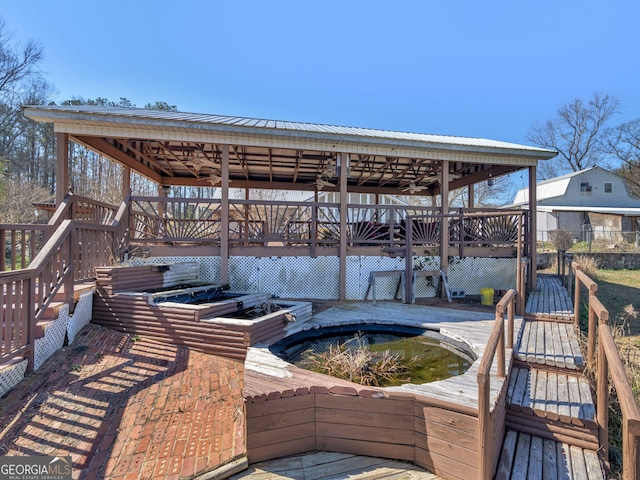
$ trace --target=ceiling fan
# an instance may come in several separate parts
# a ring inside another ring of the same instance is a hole
[[[415,183],[411,183],[401,190],[404,192],[408,192],[411,194],[425,190],[429,187],[425,186],[416,185]]]
[[[221,184],[223,178],[222,177],[218,172],[213,171],[207,178],[208,182],[213,186],[217,186]],[[231,183],[231,180],[229,180],[229,183]]]
[[[318,190],[321,190],[325,187],[334,187],[337,185],[328,181],[326,178],[321,175],[318,175],[315,182],[313,182]]]

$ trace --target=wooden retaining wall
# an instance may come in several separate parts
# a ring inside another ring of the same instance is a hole
[[[245,334],[227,326],[207,324],[197,321],[194,310],[175,307],[161,307],[149,305],[145,297],[119,294],[113,295],[97,287],[94,297],[92,322],[105,327],[130,334],[137,334],[151,340],[189,347],[207,353],[240,360],[246,358],[246,343]]]
[[[446,479],[461,479],[478,478],[478,412],[456,410],[455,404],[448,407],[441,401],[436,405],[429,399],[412,394],[352,388],[339,386],[335,387],[304,387],[246,397],[247,427],[247,450],[250,463],[316,450],[375,456],[410,461]],[[503,395],[493,412],[494,445],[490,446],[493,450],[496,465],[504,433],[504,413],[505,403]]]
[[[141,335],[148,339],[188,347],[207,353],[235,359],[244,360],[247,348],[257,343],[272,343],[284,337],[286,327],[288,323],[287,311],[273,313],[258,321],[222,318],[240,309],[254,306],[266,298],[264,294],[246,294],[232,299],[200,305],[187,305],[169,302],[157,304],[149,304],[147,296],[137,293],[111,293],[100,286],[95,290],[92,322],[122,332]]]

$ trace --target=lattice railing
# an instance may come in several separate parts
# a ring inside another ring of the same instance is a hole
[[[163,197],[131,197],[130,239],[131,243],[214,243],[220,241],[220,200],[167,198]]]
[[[458,209],[443,217],[439,207],[429,207],[349,204],[346,211],[345,234],[349,247],[402,247],[406,245],[407,219],[412,218],[412,245],[422,247],[437,247],[441,245],[441,234],[444,218],[448,223],[449,247],[494,247],[515,246],[518,240],[518,224],[525,232],[524,217],[521,211]],[[341,216],[339,203],[298,202],[246,199],[229,200],[228,233],[230,246],[276,246],[299,247],[336,246],[340,243],[341,229]],[[135,197],[131,199],[130,229],[129,234],[132,243],[139,245],[195,244],[220,245],[222,233],[222,204],[220,200],[155,197],[151,198]]]

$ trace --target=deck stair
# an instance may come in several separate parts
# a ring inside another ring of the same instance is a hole
[[[539,275],[537,279],[537,289],[530,292],[528,298],[525,309],[525,318],[532,318],[562,320],[569,322],[573,321],[573,303],[569,294],[562,284],[559,278],[554,275]]]
[[[495,480],[521,479],[566,480],[572,479],[579,480],[604,480],[605,476],[598,455],[595,451],[574,446],[570,444],[507,429],[503,446],[502,454],[499,461],[495,477]]]
[[[594,450],[598,450],[598,431],[595,407],[589,384],[585,378],[575,374],[536,368],[514,367],[511,376],[507,396],[507,428],[546,438],[559,440],[577,446]]]
[[[598,457],[599,443],[595,406],[590,384],[582,372],[583,358],[573,322],[573,311],[571,299],[557,277],[541,275],[537,278],[539,289],[530,293],[519,339],[513,350],[514,360],[507,392],[506,433],[496,478],[571,478],[604,479],[603,470]]]
[[[514,350],[515,361],[523,364],[561,368],[576,371],[582,371],[584,361],[574,324],[564,322],[544,320],[534,320],[530,318],[523,321],[522,330],[519,342]]]

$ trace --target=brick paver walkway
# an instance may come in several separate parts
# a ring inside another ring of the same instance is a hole
[[[0,402],[0,455],[71,455],[74,465],[74,479],[169,479],[188,478],[211,470],[245,454],[243,403],[243,363],[180,348],[141,340],[90,324],[81,333],[72,345],[57,353],[34,375],[22,382]]]

